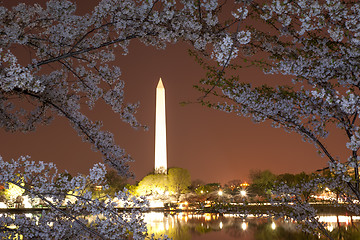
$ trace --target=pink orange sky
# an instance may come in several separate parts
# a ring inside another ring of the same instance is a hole
[[[104,128],[110,130],[114,134],[117,144],[126,149],[129,154],[134,158],[135,162],[131,164],[131,170],[136,176],[135,180],[139,180],[154,169],[155,90],[158,80],[162,78],[166,91],[168,158],[168,166],[185,168],[189,170],[193,179],[200,179],[206,182],[216,182],[225,183],[234,179],[248,180],[248,174],[251,169],[269,170],[277,174],[288,172],[293,173],[304,171],[308,173],[327,166],[327,160],[318,155],[315,146],[302,141],[299,135],[286,133],[284,130],[271,128],[269,123],[255,124],[249,119],[206,108],[198,104],[180,105],[181,101],[194,101],[202,95],[192,87],[204,76],[204,72],[201,68],[187,52],[191,46],[184,43],[169,46],[164,50],[157,50],[134,41],[130,45],[128,56],[122,56],[119,52],[115,64],[121,68],[122,78],[126,84],[126,101],[131,102],[140,102],[137,116],[140,121],[150,127],[149,131],[135,130],[124,123],[105,105],[98,103],[93,111],[88,113],[92,120],[103,120]],[[65,118],[57,117],[50,126],[40,126],[35,132],[26,134],[20,133],[13,134],[0,129],[0,154],[4,159],[16,158],[22,155],[29,155],[36,161],[51,161],[56,163],[61,170],[66,169],[71,173],[87,173],[89,168],[95,163],[101,161],[100,154],[92,151],[89,144],[82,142]],[[245,69],[238,72],[241,80],[248,81],[272,81],[274,77],[265,76],[259,69]],[[344,136],[337,134],[330,134],[328,144],[330,148],[339,152],[334,155],[345,156]],[[86,12],[85,5],[77,1],[80,6],[80,12]],[[4,1],[6,6],[15,5],[15,1]],[[34,3],[39,1],[32,0],[27,3]]]

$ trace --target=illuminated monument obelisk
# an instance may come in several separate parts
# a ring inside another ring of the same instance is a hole
[[[167,156],[166,133],[166,128],[165,93],[165,88],[160,77],[156,90],[156,111],[155,134],[155,173],[160,174],[167,174]]]

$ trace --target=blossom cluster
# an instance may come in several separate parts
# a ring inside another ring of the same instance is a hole
[[[89,186],[101,185],[107,187],[105,180],[106,169],[104,164],[100,163],[94,165],[88,176],[79,175],[72,177],[67,174],[59,173],[55,165],[51,163],[38,162],[32,161],[27,157],[21,157],[17,160],[5,161],[0,157],[0,182],[6,183],[4,188],[8,188],[9,183],[13,184],[25,190],[24,195],[28,196],[32,204],[35,207],[36,202],[42,202],[42,207],[46,208],[39,214],[1,214],[0,219],[2,226],[2,230],[0,233],[1,238],[13,238],[20,235],[33,239],[125,239],[131,235],[133,239],[143,239],[147,236],[146,231],[146,226],[143,220],[142,212],[147,209],[148,203],[145,199],[132,196],[126,191],[116,193],[114,198],[108,196],[104,199],[94,198]],[[116,208],[121,201],[123,207],[131,207],[130,211],[121,211]],[[16,226],[16,231],[13,230],[12,226]]]

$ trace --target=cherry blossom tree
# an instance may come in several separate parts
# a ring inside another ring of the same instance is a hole
[[[313,188],[322,185],[328,185],[339,190],[341,200],[346,201],[350,209],[359,215],[358,202],[360,198],[359,157],[358,152],[360,145],[359,111],[360,89],[360,57],[360,4],[356,1],[329,0],[311,1],[303,0],[297,1],[281,0],[258,1],[242,1],[246,5],[239,9],[240,13],[234,12],[234,16],[240,18],[247,12],[248,16],[244,23],[243,29],[230,32],[216,43],[212,57],[218,62],[217,66],[211,65],[196,54],[198,61],[209,71],[198,88],[205,94],[198,100],[205,105],[241,116],[250,117],[257,123],[270,121],[274,127],[299,134],[307,141],[314,144],[329,161],[329,166],[333,173],[332,179],[319,178],[304,186],[297,186],[297,188],[284,187],[279,195],[300,192],[303,187]],[[278,74],[283,75],[281,84],[269,82],[263,85],[256,85],[239,79],[242,68],[249,65],[260,67],[267,74]],[[349,157],[345,159],[338,158],[339,153],[334,149],[329,149],[324,142],[333,127],[340,129],[349,140],[344,147],[349,151]],[[302,213],[296,216],[299,221],[307,220],[324,234],[328,235],[323,226],[316,221],[316,211],[307,204],[296,198],[288,201],[299,203],[292,206]],[[219,102],[215,100],[209,96],[215,96]]]
[[[2,214],[0,218],[1,225],[0,230],[0,234],[1,238],[9,238],[13,239],[17,238],[21,235],[27,239],[125,239],[130,236],[134,239],[144,239],[146,236],[146,226],[142,219],[142,212],[147,205],[146,200],[132,196],[125,192],[121,192],[116,193],[114,198],[108,196],[105,202],[93,197],[89,187],[91,185],[104,185],[106,170],[105,165],[100,163],[95,165],[91,170],[88,176],[79,175],[70,179],[67,175],[59,173],[55,165],[51,163],[29,161],[27,157],[22,157],[17,160],[13,160],[9,162],[0,159],[0,181],[5,183],[6,188],[11,184],[23,189],[34,206],[36,202],[42,202],[48,209],[38,213],[29,214],[14,214],[10,212]],[[119,212],[115,207],[121,202],[121,207],[131,207],[130,211]]]
[[[121,147],[115,144],[113,134],[102,130],[102,122],[91,120],[83,111],[85,107],[91,109],[97,101],[107,103],[120,118],[134,128],[145,128],[134,117],[138,104],[125,103],[124,81],[120,79],[121,73],[120,68],[111,64],[115,58],[114,48],[119,49],[123,54],[127,54],[130,41],[136,39],[146,45],[162,48],[181,40],[190,43],[196,50],[204,52],[207,46],[223,39],[226,30],[239,21],[239,17],[222,23],[217,16],[222,6],[215,0],[185,0],[178,3],[171,0],[101,0],[92,12],[81,16],[76,14],[76,5],[73,1],[59,0],[49,0],[45,6],[20,4],[10,9],[0,6],[0,127],[11,132],[25,132],[34,131],[39,125],[49,124],[55,116],[65,117],[83,140],[91,144],[94,150],[102,154],[104,163],[117,170],[122,177],[132,176],[128,163],[133,160]],[[87,177],[78,176],[70,179],[58,174],[54,165],[50,163],[36,163],[24,157],[18,160],[6,161],[0,160],[1,169],[0,180],[7,188],[10,183],[24,189],[26,194],[33,198],[41,199],[50,209],[39,216],[27,217],[23,215],[1,215],[1,235],[5,238],[21,234],[27,238],[50,239],[86,239],[91,238],[110,239],[119,239],[131,236],[135,239],[146,238],[146,230],[139,212],[119,213],[115,211],[111,196],[107,203],[92,199],[91,193],[86,190],[89,182],[100,184],[104,180],[105,167],[101,164],[95,166]],[[132,198],[125,192],[118,192],[115,197],[141,210],[147,204],[143,200]],[[75,202],[67,202],[65,211],[61,207],[67,196],[72,196]],[[28,49],[28,56],[24,57],[24,52],[18,50]],[[84,216],[93,216],[91,221]],[[217,44],[215,48],[222,48],[221,44]]]
[[[216,1],[185,1],[179,8],[174,1],[133,1],[105,0],[100,2],[91,13],[81,16],[75,14],[76,6],[74,2],[50,0],[44,9],[38,5],[31,6],[20,4],[10,9],[0,7],[1,38],[0,43],[1,77],[0,126],[8,131],[14,132],[19,131],[26,132],[35,130],[38,125],[50,123],[52,118],[58,115],[66,118],[84,141],[91,143],[94,149],[102,153],[105,163],[118,170],[121,175],[130,176],[127,163],[132,160],[124,150],[115,144],[112,133],[101,131],[102,122],[89,119],[80,109],[85,105],[91,109],[97,101],[102,101],[111,106],[112,110],[120,115],[121,119],[135,128],[143,127],[134,116],[138,104],[124,103],[124,81],[120,79],[121,73],[120,68],[109,64],[115,59],[114,48],[120,48],[123,54],[127,54],[129,42],[134,39],[158,48],[165,48],[167,44],[183,40],[193,44],[198,49],[204,49],[207,43],[215,41],[227,25],[218,22],[217,15],[219,7]],[[21,46],[28,48],[31,62],[18,61],[16,49]]]

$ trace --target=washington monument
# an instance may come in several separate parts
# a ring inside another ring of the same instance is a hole
[[[156,90],[156,111],[155,134],[155,173],[160,174],[167,174],[167,154],[166,131],[166,122],[165,99],[165,88],[160,77]]]

